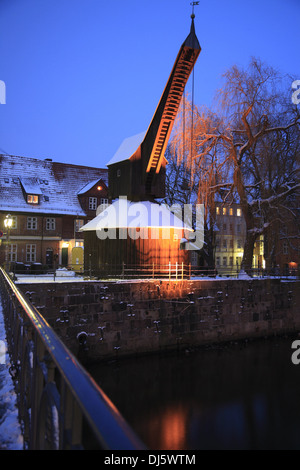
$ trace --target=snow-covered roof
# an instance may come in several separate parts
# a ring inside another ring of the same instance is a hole
[[[113,157],[112,158],[107,164],[107,166],[108,166],[115,163],[129,159],[135,152],[141,144],[143,141],[146,134],[146,131],[127,138],[124,140]]]
[[[101,178],[105,184],[108,185],[108,170],[84,166],[54,162],[49,160],[40,160],[32,158],[18,156],[0,155],[0,211],[15,212],[25,212],[84,216],[86,215],[80,204],[78,194],[87,184],[98,182]],[[24,194],[30,194],[39,195],[39,204],[33,205],[29,205]]]
[[[35,195],[41,195],[42,193],[40,186],[39,180],[37,178],[33,177],[31,178],[20,178],[20,182],[24,189],[25,193]]]
[[[84,194],[96,185],[100,180],[99,178],[97,179],[92,181],[88,183],[79,191],[78,192],[77,194],[79,195]]]
[[[165,227],[170,228],[184,229],[192,231],[192,229],[182,220],[169,210],[167,206],[154,203],[148,201],[134,202],[129,201],[125,198],[119,198],[111,204],[93,219],[81,228],[80,231],[94,231],[107,228],[111,229],[120,228],[135,228],[140,227],[161,228]]]

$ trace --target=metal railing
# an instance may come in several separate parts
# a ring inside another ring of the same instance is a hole
[[[83,264],[77,265],[75,269],[73,265],[65,266],[61,266],[56,269],[51,269],[48,267],[37,264],[22,269],[16,264],[11,266],[11,272],[13,277],[17,279],[25,275],[37,277],[45,276],[50,277],[54,280],[66,278],[72,275],[83,278],[110,279],[161,279],[178,280],[211,277],[225,277],[237,278],[240,274],[240,266],[198,266],[190,263],[174,262],[170,263],[152,263],[135,265],[123,263],[115,264],[104,264],[97,267],[87,266]],[[270,277],[291,279],[300,277],[300,273],[299,269],[279,268],[271,268],[267,269],[252,267],[246,271],[252,278],[259,278]]]
[[[6,333],[11,364],[10,371],[13,377],[18,401],[19,417],[22,429],[25,449],[48,449],[52,450],[71,449],[139,450],[146,448],[126,422],[114,405],[58,337],[40,313],[22,294],[4,270],[0,267],[0,284]]]

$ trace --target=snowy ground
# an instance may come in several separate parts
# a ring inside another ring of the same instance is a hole
[[[12,379],[9,373],[9,357],[7,353],[3,355],[0,354],[0,450],[23,450],[23,439],[18,419],[17,398],[14,389]],[[0,341],[2,341],[1,346],[6,345],[6,335],[5,331],[2,307],[0,298]]]

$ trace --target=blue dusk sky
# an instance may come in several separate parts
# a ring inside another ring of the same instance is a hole
[[[149,125],[170,73],[179,49],[190,30],[192,8],[188,0],[0,0],[0,39],[1,47],[0,78],[6,85],[6,104],[0,104],[0,153],[44,159],[51,158],[56,161],[104,168],[125,138],[145,131]],[[281,72],[300,80],[299,59],[300,33],[300,0],[201,0],[195,8],[195,28],[202,50],[195,67],[195,104],[210,105],[217,89],[221,86],[221,74],[234,64],[246,67],[253,55]],[[186,88],[191,90],[191,79]]]

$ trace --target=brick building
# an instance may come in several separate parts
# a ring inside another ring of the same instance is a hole
[[[216,204],[215,259],[215,267],[219,274],[228,275],[235,275],[239,272],[243,256],[246,236],[246,226],[241,207],[239,203],[233,198],[222,199],[221,197],[217,197]],[[255,243],[253,255],[253,259],[252,268],[258,270],[265,269],[264,248],[264,237],[261,235]]]
[[[107,169],[102,169],[84,166],[54,162],[50,159],[42,160],[18,156],[0,155],[0,264],[7,262],[24,264],[28,266],[44,265],[51,268],[55,265],[77,267],[80,271],[83,261],[83,237],[79,231],[80,227],[95,217],[97,208],[101,204],[108,202],[108,180]],[[9,213],[14,221],[11,228],[8,232],[4,226],[4,220]]]

